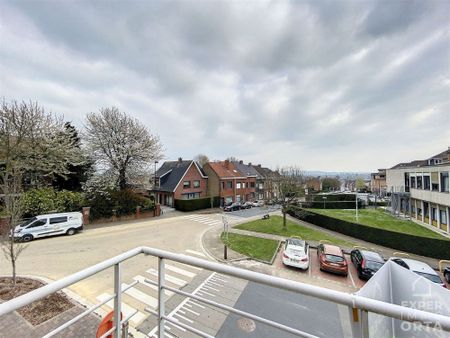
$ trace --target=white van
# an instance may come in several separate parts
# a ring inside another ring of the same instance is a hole
[[[68,213],[62,213],[42,215],[36,216],[15,227],[13,238],[26,242],[28,242],[36,238],[44,237],[63,234],[72,235],[83,229],[83,222],[82,213],[78,212],[72,212]]]

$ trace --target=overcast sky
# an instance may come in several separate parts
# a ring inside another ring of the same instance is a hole
[[[0,0],[0,96],[7,99],[36,100],[48,110],[61,114],[81,128],[86,113],[113,105],[139,119],[161,138],[167,159],[189,158],[203,152],[213,160],[232,156],[271,167],[297,165],[305,170],[370,171],[441,152],[450,145],[450,1],[298,1],[294,2],[240,1],[8,1]]]

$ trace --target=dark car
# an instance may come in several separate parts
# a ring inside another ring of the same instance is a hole
[[[351,251],[351,260],[355,266],[357,270],[358,276],[360,279],[367,280],[371,278],[383,265],[385,261],[381,256],[381,255],[376,252],[365,250],[355,249]]]
[[[450,284],[450,267],[445,267],[444,271],[443,272],[444,277],[448,284],[449,282]]]
[[[320,244],[317,248],[317,254],[319,258],[319,266],[321,271],[325,271],[343,275],[347,277],[348,271],[348,265],[345,257],[343,252],[341,248],[337,246],[329,244]]]
[[[232,203],[230,204],[229,204],[224,207],[224,211],[233,211],[240,210],[240,208],[241,208],[239,203]]]

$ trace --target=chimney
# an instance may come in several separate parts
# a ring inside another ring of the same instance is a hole
[[[252,166],[252,163],[250,162],[249,161],[248,166]]]
[[[230,164],[229,160],[225,160],[224,163],[225,168],[228,169],[229,169],[229,164]]]
[[[261,164],[256,165],[260,168],[261,168]]]
[[[182,162],[182,158],[180,156],[178,159],[178,162],[182,163],[180,162]]]
[[[240,159],[239,164],[243,164],[243,160],[241,160]]]

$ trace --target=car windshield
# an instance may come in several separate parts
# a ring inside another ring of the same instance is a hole
[[[366,261],[365,267],[369,269],[377,271],[378,270],[382,267],[383,263],[374,261]]]
[[[33,222],[38,218],[34,217],[26,221],[21,224],[20,223],[20,227],[25,227],[32,223]]]
[[[340,263],[344,261],[344,258],[339,256],[331,255],[325,255],[327,261],[335,263]]]
[[[442,281],[438,275],[435,275],[421,272],[415,271],[413,271],[417,274],[424,277],[429,280],[435,283],[442,284]]]

